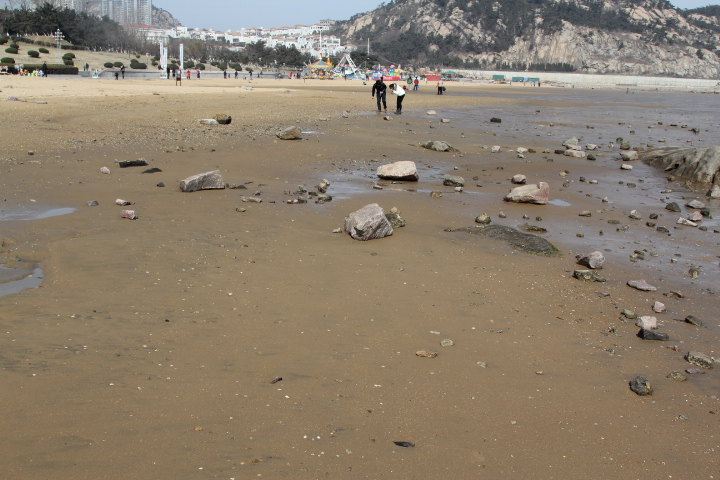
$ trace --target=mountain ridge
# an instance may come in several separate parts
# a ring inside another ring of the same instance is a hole
[[[680,11],[665,0],[507,0],[502,2],[490,0],[394,0],[371,11],[359,14],[338,23],[335,32],[347,42],[362,48],[369,38],[374,51],[386,62],[473,68],[495,68],[565,70],[593,73],[617,73],[635,75],[665,75],[687,77],[716,78],[720,75],[720,5]]]

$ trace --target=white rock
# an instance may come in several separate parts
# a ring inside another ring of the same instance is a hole
[[[377,204],[370,204],[350,214],[345,221],[345,230],[353,239],[364,241],[383,238],[393,234],[393,229],[382,208]]]
[[[438,114],[437,113],[435,110],[428,110],[427,113],[427,115],[433,116]]]
[[[633,161],[638,159],[638,151],[628,150],[627,151],[623,150],[624,151],[620,151],[620,155],[623,161]]]
[[[533,184],[521,186],[515,188],[503,199],[506,201],[518,203],[529,203],[543,205],[549,202],[550,187],[546,182],[541,182],[538,184]]]
[[[200,119],[199,122],[200,124],[207,125],[219,125],[219,122],[215,119]]]
[[[666,311],[666,307],[664,303],[657,301],[655,301],[653,307],[653,311],[656,313],[662,313]]]
[[[216,190],[225,188],[225,183],[222,176],[219,171],[216,170],[195,175],[187,178],[180,182],[180,189],[184,192],[194,192],[202,190]]]
[[[699,225],[698,224],[694,222],[687,219],[681,217],[681,218],[678,219],[677,224],[682,225],[693,227],[697,227]]]
[[[526,184],[527,180],[527,176],[520,174],[512,176],[512,182],[513,184],[522,185]]]
[[[380,178],[390,180],[418,181],[419,177],[415,163],[411,161],[400,161],[380,166],[377,170],[377,176]]]
[[[642,218],[638,210],[632,210],[629,215],[629,219],[630,218],[634,220],[639,220]]]
[[[622,170],[633,170],[633,166],[628,164],[622,164],[621,167]]]
[[[698,200],[692,200],[685,205],[688,207],[694,209],[701,209],[705,208],[705,204],[702,202]]]
[[[709,191],[708,196],[713,199],[720,199],[720,185],[713,185],[712,189]]]
[[[516,150],[517,153],[520,154],[524,154],[528,152],[528,149],[524,147],[518,147]]]
[[[594,251],[587,255],[583,256],[578,259],[578,263],[591,269],[602,269],[605,262],[605,258],[602,252],[598,251]]]
[[[276,134],[277,138],[284,140],[297,140],[302,138],[302,131],[297,126],[288,127],[283,129]]]
[[[586,146],[586,150],[593,151],[598,149],[598,146],[595,144],[587,144]]]
[[[497,153],[501,151],[501,146],[496,146],[498,145],[491,147],[491,152],[493,153]]]
[[[586,157],[586,153],[584,151],[569,149],[564,152],[565,156],[577,158],[584,158]]]
[[[111,172],[109,168],[107,167],[104,167],[100,168],[100,173],[103,174],[109,175]]]
[[[652,330],[657,329],[658,323],[657,318],[652,316],[640,316],[637,320],[635,325],[645,330]]]

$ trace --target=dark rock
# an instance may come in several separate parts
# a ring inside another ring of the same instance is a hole
[[[213,117],[214,121],[215,120],[221,125],[229,125],[232,121],[232,117],[229,115],[222,114],[218,114]]]
[[[152,167],[154,168],[147,169],[142,172],[144,174],[150,174],[161,173],[162,171],[162,169],[156,167]]]
[[[692,352],[692,351],[685,355],[685,358],[688,362],[699,367],[708,369],[712,369],[714,364],[713,359],[709,356],[700,352]]]
[[[665,207],[666,210],[673,212],[681,212],[681,209],[677,202],[670,202],[672,203],[668,203]]]
[[[404,448],[411,448],[415,447],[415,443],[410,441],[394,441],[393,443],[397,446]]]
[[[629,385],[631,390],[635,393],[640,396],[645,396],[652,395],[653,389],[646,377],[640,376],[635,376],[630,380]]]
[[[525,233],[510,227],[499,225],[479,225],[474,227],[461,228],[457,229],[447,229],[444,231],[452,233],[462,232],[480,236],[492,239],[501,240],[506,242],[513,247],[528,253],[540,255],[551,256],[557,255],[559,251],[554,245],[545,239],[536,235]]]
[[[684,320],[686,324],[687,323],[695,326],[702,327],[704,326],[704,322],[698,318],[692,315],[688,315]]]
[[[494,117],[490,119],[491,124],[492,123],[502,123],[502,119],[495,117]]]
[[[640,329],[637,335],[640,338],[645,340],[668,341],[670,337],[666,334],[652,330]]]
[[[443,175],[443,186],[459,187],[463,187],[465,182],[464,178],[459,176],[449,175]]]
[[[158,182],[156,185],[156,187],[160,188],[164,188],[166,186],[164,182]]]
[[[142,159],[137,159],[139,160],[132,160],[118,161],[118,165],[120,168],[139,167],[148,166],[148,162],[146,160]]]

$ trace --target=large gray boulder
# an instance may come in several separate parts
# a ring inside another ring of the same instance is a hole
[[[220,172],[216,170],[191,176],[180,182],[180,189],[184,192],[194,192],[202,190],[214,190],[225,189],[226,185]]]
[[[549,196],[550,192],[548,183],[541,182],[538,184],[533,184],[520,186],[512,189],[512,190],[504,199],[505,201],[519,203],[528,203],[542,205],[549,203]]]
[[[291,126],[293,127],[288,127],[283,129],[276,134],[277,138],[284,140],[298,140],[302,138],[302,133],[301,129],[296,126]]]
[[[377,204],[370,204],[348,215],[345,221],[345,231],[353,238],[357,240],[364,241],[383,238],[393,234],[393,228],[381,207]]]
[[[673,175],[695,187],[708,187],[712,184],[720,185],[720,145],[706,148],[686,147],[668,147],[648,150],[641,153],[640,158],[646,163],[662,169],[666,172]]]
[[[390,180],[413,181],[418,181],[419,177],[415,163],[411,161],[400,161],[393,163],[380,166],[377,170],[377,176],[382,179]]]

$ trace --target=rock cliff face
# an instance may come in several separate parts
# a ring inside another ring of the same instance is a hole
[[[152,22],[154,27],[159,28],[166,29],[170,29],[182,25],[182,23],[177,19],[168,11],[153,5],[152,12]]]
[[[693,10],[678,10],[665,0],[395,0],[372,11],[358,15],[338,25],[338,33],[348,41],[362,48],[370,38],[372,50],[385,62],[460,66],[472,68],[500,68],[656,75],[716,78],[720,75],[720,7],[709,7]]]

